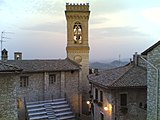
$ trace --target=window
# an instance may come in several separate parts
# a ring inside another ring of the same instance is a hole
[[[100,113],[100,120],[104,120],[104,114],[102,113]]]
[[[54,74],[50,75],[49,76],[49,84],[54,84],[56,81],[56,75]]]
[[[27,76],[21,76],[20,79],[20,87],[27,87],[29,83],[29,77]]]
[[[74,35],[74,42],[77,43],[81,44],[82,42],[82,27],[80,23],[81,22],[76,22],[73,29]]]
[[[98,100],[98,90],[99,89],[95,88],[95,99]]]
[[[100,91],[100,102],[103,102],[103,91]]]
[[[127,106],[127,94],[120,94],[120,105],[123,106]]]

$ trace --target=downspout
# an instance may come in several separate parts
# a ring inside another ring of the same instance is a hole
[[[79,111],[78,109],[79,112],[78,117],[80,117],[80,70],[78,70],[78,105]]]
[[[156,70],[157,75],[157,79],[156,86],[157,84],[156,88],[157,86],[156,93],[157,93],[156,100],[157,105],[156,108],[156,115],[157,113],[156,118],[158,120],[158,111],[159,97],[159,69],[157,68],[151,63],[140,55],[140,58],[143,60],[152,67]]]

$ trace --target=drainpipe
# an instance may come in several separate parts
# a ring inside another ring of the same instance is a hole
[[[156,114],[156,119],[158,120],[158,111],[159,97],[159,69],[156,67],[151,63],[147,60],[141,56],[139,57],[152,67],[156,70],[157,75],[157,79],[156,86],[157,84],[156,88],[157,86],[156,93],[157,93],[156,100],[157,105],[156,108],[157,114],[156,112],[157,116]]]
[[[82,69],[78,70],[78,109],[79,113],[78,114],[78,119],[80,116],[80,111],[81,113],[80,106],[80,79],[81,75],[80,74],[81,70]]]

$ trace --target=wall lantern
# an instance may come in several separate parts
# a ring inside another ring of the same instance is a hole
[[[104,107],[104,110],[107,111],[109,110],[108,107]]]
[[[89,105],[90,103],[90,101],[85,102]]]

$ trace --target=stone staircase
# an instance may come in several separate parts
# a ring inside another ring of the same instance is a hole
[[[26,109],[28,117],[29,120],[42,120],[40,119],[47,120],[75,120],[75,117],[68,103],[65,98],[61,98],[61,99],[48,100],[44,101],[30,102],[26,103]]]

